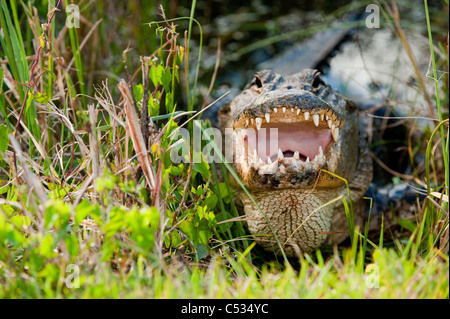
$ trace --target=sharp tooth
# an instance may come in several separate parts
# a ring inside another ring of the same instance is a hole
[[[261,165],[265,164],[264,163],[260,157],[259,159],[259,164]]]
[[[318,114],[314,114],[313,116],[313,120],[316,127],[317,126],[319,125],[319,116]]]
[[[280,148],[278,151],[278,160],[282,160],[284,158],[283,153]]]
[[[291,112],[294,112],[294,108],[291,108]]]
[[[262,121],[262,119],[261,118],[257,118],[255,119],[257,130],[259,131],[261,127]]]
[[[323,122],[324,120],[324,114],[321,114],[320,117]]]
[[[337,142],[339,138],[339,129],[337,126],[332,133],[334,141]]]
[[[267,159],[267,163],[270,164],[273,162],[271,160],[269,156]]]
[[[276,162],[274,163],[269,165],[267,164],[261,167],[258,172],[260,174],[269,175],[274,174],[277,172],[278,168],[278,163]]]
[[[329,118],[329,115],[326,115],[326,119],[328,122]]]
[[[286,107],[283,107],[282,110],[284,114],[286,111]]]
[[[266,122],[269,123],[270,121],[270,115],[271,114],[267,113],[265,115]]]
[[[295,152],[293,157],[295,158],[293,159],[299,160],[300,159],[299,154],[299,152],[297,151]]]
[[[297,114],[298,116],[301,110],[299,109],[297,109]]]
[[[330,119],[326,120],[328,121],[328,127],[331,128],[332,124],[332,120]]]
[[[318,156],[319,155],[321,158],[324,154],[323,153],[323,150],[321,146],[319,146]]]
[[[309,112],[305,112],[304,114],[305,120],[308,120],[310,115],[310,113]]]
[[[335,124],[332,124],[330,129],[332,133],[333,135],[336,127]]]
[[[249,124],[249,120],[247,119],[246,118],[245,126],[248,126]]]
[[[307,157],[306,162],[306,163],[310,163],[310,161],[309,157]]]
[[[256,163],[258,158],[257,150],[255,148],[253,156],[253,162]]]
[[[318,162],[318,156],[316,155],[313,161],[314,162]]]
[[[276,111],[278,111],[276,107],[272,110],[276,113],[278,112]]]

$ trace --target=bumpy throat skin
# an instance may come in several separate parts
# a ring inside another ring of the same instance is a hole
[[[335,189],[326,191],[316,192],[310,190],[294,189],[286,189],[282,190],[275,190],[269,193],[263,191],[254,193],[252,195],[265,217],[261,218],[261,213],[247,196],[242,196],[242,200],[247,218],[249,228],[252,234],[258,234],[257,239],[262,246],[268,250],[273,250],[280,255],[280,250],[269,224],[271,225],[286,254],[290,256],[298,255],[302,252],[309,252],[319,247],[324,242],[331,227],[333,214],[336,204],[332,204],[326,205],[330,198],[338,197],[340,190]]]
[[[340,198],[347,197],[347,189],[343,178],[349,183],[352,201],[356,203],[363,195],[369,186],[372,177],[371,164],[362,132],[358,127],[358,115],[356,107],[353,103],[334,91],[321,80],[319,72],[315,70],[306,70],[288,77],[283,77],[271,71],[262,71],[256,74],[251,83],[233,100],[219,111],[219,121],[222,129],[233,128],[234,168],[258,206],[242,192],[239,196],[251,232],[262,246],[269,250],[281,253],[275,238],[276,236],[288,256],[294,256],[317,249],[326,239],[329,233],[334,231],[345,232],[346,219]],[[339,235],[339,241],[346,236]],[[248,134],[252,130],[256,134]]]

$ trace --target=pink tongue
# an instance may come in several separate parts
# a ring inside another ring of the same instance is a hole
[[[318,153],[319,147],[320,145],[324,151],[325,148],[331,140],[331,133],[329,129],[325,129],[317,130],[318,129],[310,130],[300,129],[278,128],[278,144],[280,149],[284,152],[289,150],[293,152],[298,151],[302,156],[308,157],[312,160]]]
[[[301,159],[305,160],[308,156],[312,161],[318,153],[319,147],[320,145],[325,153],[326,146],[330,143],[332,137],[329,129],[320,129],[316,127],[301,125],[283,125],[282,127],[278,127],[278,147],[283,152],[285,157],[292,157],[294,152],[298,151]],[[270,128],[266,126],[266,139],[258,138],[258,155],[263,161],[267,161],[267,154],[269,154],[272,160],[277,158],[278,152],[279,150],[270,145],[276,145],[276,137],[274,134],[270,134]]]

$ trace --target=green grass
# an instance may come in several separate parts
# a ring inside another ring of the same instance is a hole
[[[84,4],[79,8],[85,18],[80,29],[64,29],[64,9],[50,21],[52,9],[59,1],[23,2],[0,0],[0,59],[4,67],[0,71],[0,298],[449,298],[448,217],[448,202],[438,194],[448,195],[448,86],[443,89],[436,70],[448,68],[448,55],[442,42],[442,34],[433,30],[435,11],[425,12],[432,59],[432,80],[437,85],[434,100],[439,121],[414,148],[425,156],[425,169],[414,177],[427,187],[427,197],[414,206],[417,219],[404,224],[410,231],[397,236],[382,228],[377,240],[368,237],[368,227],[362,230],[355,227],[351,197],[343,198],[348,220],[351,240],[349,246],[327,247],[296,259],[280,258],[259,248],[249,234],[234,202],[235,192],[227,176],[233,177],[245,192],[245,187],[228,163],[220,164],[217,172],[212,163],[192,163],[193,156],[203,156],[191,148],[192,140],[182,140],[175,134],[188,117],[196,117],[203,99],[200,95],[201,55],[196,62],[194,73],[189,61],[191,40],[198,36],[200,52],[203,40],[202,26],[194,19],[197,2],[189,2],[186,17],[166,21],[156,14],[136,29],[121,24],[117,27],[108,17],[127,11],[120,6],[112,10],[105,1],[99,1],[100,12]],[[139,142],[140,126],[126,128],[124,123],[132,123],[132,115],[124,110],[124,103],[135,109],[142,120],[147,106],[151,132],[149,145]],[[309,34],[301,31],[251,43],[236,51],[233,59],[269,43]],[[155,13],[154,3],[141,3],[137,0],[124,5]],[[99,81],[95,56],[110,65]],[[171,148],[176,148],[185,161],[174,163],[170,157]],[[133,91],[118,87],[119,78],[125,78]],[[89,31],[101,17],[98,34]],[[140,51],[123,54],[130,41],[130,47]],[[435,49],[447,59],[435,59]],[[41,28],[42,21],[51,22],[45,31]],[[195,127],[189,123],[184,126],[192,134]],[[23,121],[19,126],[17,120],[23,108]],[[137,153],[137,149],[150,154],[147,158]],[[138,54],[151,56],[140,62]],[[211,125],[204,121],[200,132]],[[328,19],[342,13],[342,9],[333,13]],[[41,17],[33,15],[33,5]],[[40,44],[40,55],[34,54]],[[170,3],[162,1],[166,10]],[[73,59],[72,68],[66,65]]]

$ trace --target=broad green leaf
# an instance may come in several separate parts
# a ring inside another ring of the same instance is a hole
[[[53,246],[54,240],[53,235],[49,234],[47,234],[43,239],[41,242],[40,248],[39,250],[41,255],[46,258],[52,258],[57,256],[57,253],[52,249],[54,249]]]
[[[200,173],[205,179],[208,179],[210,175],[210,169],[209,164],[205,162],[200,162],[202,163],[194,163],[193,166],[193,170]]]
[[[31,225],[31,218],[27,216],[17,215],[10,218],[10,222],[15,225],[16,225],[18,229],[27,228]]]
[[[141,84],[137,85],[134,85],[133,88],[134,96],[135,94],[136,101],[141,101],[143,97],[143,85]]]

